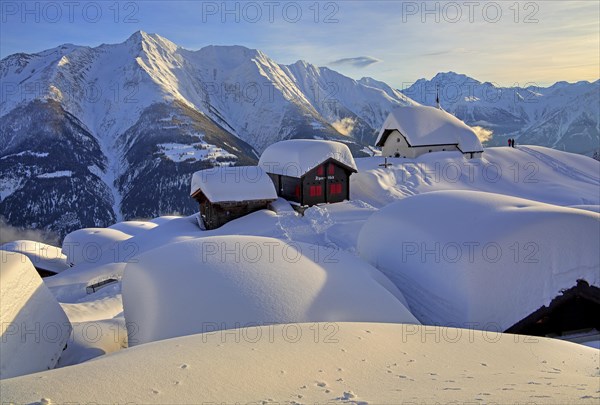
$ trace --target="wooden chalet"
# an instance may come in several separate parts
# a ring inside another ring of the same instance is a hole
[[[279,196],[294,204],[301,206],[310,206],[323,203],[334,203],[348,200],[350,196],[350,175],[357,172],[356,165],[350,151],[346,145],[340,142],[298,139],[279,142],[268,147],[263,153],[260,159],[259,164],[270,177]]]
[[[217,228],[230,221],[259,210],[267,208],[270,203],[277,199],[277,195],[271,179],[260,167],[254,166],[222,167],[207,169],[194,173],[192,178],[191,195],[200,205],[200,213],[205,229],[209,230]]]
[[[504,332],[509,333],[546,337],[566,337],[592,331],[598,337],[600,330],[600,318],[598,314],[600,310],[600,288],[589,284],[583,280],[578,280],[576,286],[562,291],[561,295],[554,298],[548,306],[543,306],[509,328]]]

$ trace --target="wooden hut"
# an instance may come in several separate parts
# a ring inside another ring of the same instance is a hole
[[[258,163],[271,178],[274,184],[278,195],[294,204],[301,206],[310,206],[322,203],[334,203],[348,200],[350,195],[350,174],[357,172],[356,164],[348,147],[344,143],[330,141],[297,139],[279,142],[268,147],[263,153]]]
[[[543,306],[509,328],[504,332],[509,333],[538,336],[561,337],[569,339],[570,335],[574,338],[590,336],[587,332],[591,332],[597,341],[600,336],[600,318],[598,314],[600,310],[600,288],[589,284],[584,280],[578,280],[576,286],[562,291],[560,295],[554,298],[548,306]]]
[[[191,196],[200,204],[200,214],[206,230],[217,228],[232,220],[262,209],[266,209],[271,202],[277,199],[277,195],[271,179],[259,166],[245,166],[243,167],[217,167],[196,172],[192,177]]]

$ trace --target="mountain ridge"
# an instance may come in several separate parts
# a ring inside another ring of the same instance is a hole
[[[91,226],[105,226],[116,220],[156,216],[167,213],[189,214],[197,209],[188,194],[189,178],[194,171],[221,165],[255,164],[261,151],[271,143],[290,138],[332,139],[345,142],[356,156],[365,155],[387,115],[395,106],[436,103],[428,86],[437,83],[452,83],[451,78],[474,83],[475,93],[499,88],[453,72],[436,75],[432,81],[421,79],[408,89],[398,90],[381,81],[371,78],[352,79],[327,67],[319,67],[302,60],[289,65],[279,64],[261,51],[237,45],[225,46],[209,45],[196,50],[188,50],[159,35],[137,31],[123,42],[92,47],[67,44],[33,54],[17,53],[0,60],[0,78],[4,84],[0,104],[0,176],[0,211],[15,226],[44,228],[64,234],[71,230]],[[588,107],[598,98],[590,84],[558,84],[537,92],[521,88],[513,92],[521,97],[533,97],[541,107],[544,97],[570,98],[570,105],[561,107],[550,103],[545,108],[526,108],[503,89],[498,102],[482,99],[451,103],[451,93],[442,94],[442,106],[469,124],[491,129],[501,145],[503,137],[517,133],[524,128],[533,129],[535,143],[566,149],[579,146],[561,141],[564,137],[597,139],[598,114]],[[571,129],[559,137],[550,135],[566,122]],[[61,200],[62,192],[76,197],[68,201]],[[40,126],[40,118],[54,124]],[[80,214],[81,207],[91,207],[86,214]],[[522,144],[528,137],[515,135]]]

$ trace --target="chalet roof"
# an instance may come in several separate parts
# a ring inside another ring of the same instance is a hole
[[[383,146],[390,133],[397,129],[405,137],[410,146],[457,145],[462,152],[482,152],[483,148],[474,130],[452,115],[444,110],[432,107],[418,105],[412,106],[398,107],[389,114],[381,129],[375,146]]]
[[[277,199],[276,191],[271,179],[259,166],[241,166],[231,167],[227,166],[225,167],[218,167],[202,170],[194,173],[192,178],[190,195],[194,195],[201,191],[212,203],[240,201],[265,200],[273,200]]]
[[[341,165],[351,171],[356,172],[357,168],[355,162],[348,146],[340,142],[321,140],[296,139],[278,142],[268,147],[263,153],[260,159],[259,164],[266,172],[294,177],[301,177],[308,172],[317,166],[328,160],[333,159]]]

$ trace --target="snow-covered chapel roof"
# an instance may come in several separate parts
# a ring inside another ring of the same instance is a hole
[[[483,148],[474,130],[453,115],[441,109],[420,105],[416,106],[405,106],[394,109],[388,116],[381,129],[375,146],[383,146],[390,133],[394,130],[398,130],[406,139],[411,146],[448,145],[457,145],[462,152],[482,152]]]
[[[271,179],[259,166],[246,166],[232,167],[226,166],[224,167],[216,167],[199,171],[194,173],[192,178],[190,195],[193,195],[200,191],[213,203],[226,202],[260,200],[276,200],[277,196],[275,188]]]
[[[294,177],[301,177],[314,168],[329,159],[333,159],[349,169],[356,172],[357,168],[350,150],[344,143],[324,140],[296,139],[279,142],[269,146],[262,154],[258,163],[266,172]]]

